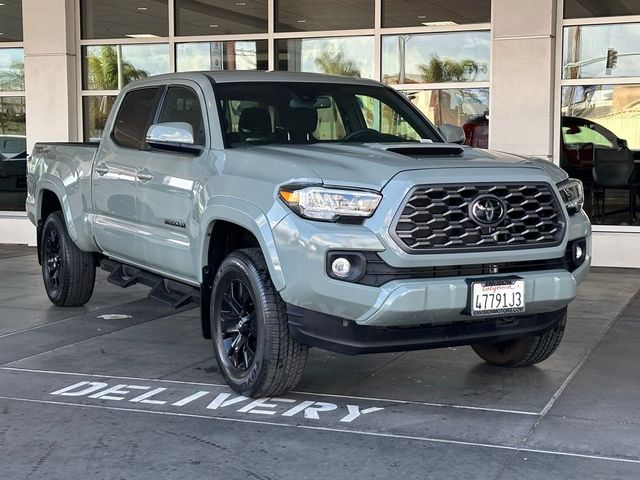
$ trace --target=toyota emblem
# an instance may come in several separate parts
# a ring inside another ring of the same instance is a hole
[[[494,195],[483,195],[478,197],[470,204],[469,211],[470,217],[477,223],[482,226],[492,226],[496,225],[502,221],[506,214],[506,208],[504,202]]]

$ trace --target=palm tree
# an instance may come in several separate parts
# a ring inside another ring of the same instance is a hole
[[[319,69],[324,73],[328,74],[355,77],[361,77],[361,72],[354,61],[345,57],[343,50],[335,50],[327,48],[313,61]]]
[[[15,61],[5,70],[0,72],[0,91],[24,91],[24,62],[20,61]]]
[[[148,72],[135,67],[130,63],[122,60],[121,47],[105,46],[100,48],[98,53],[91,52],[87,57],[88,85],[88,89],[107,90],[115,90],[120,89],[129,82],[148,76]]]
[[[96,52],[91,52],[87,57],[87,88],[98,90],[118,90],[131,81],[147,77],[149,72],[137,68],[122,59],[121,46],[103,46]],[[113,97],[101,96],[103,97],[89,97],[89,118],[93,119],[91,127],[97,132],[101,132],[104,127],[114,101]]]
[[[430,83],[452,81],[474,81],[481,67],[475,60],[469,59],[465,59],[458,61],[448,58],[444,60],[440,59],[439,56],[434,54],[428,64],[422,64],[418,65],[423,82]]]

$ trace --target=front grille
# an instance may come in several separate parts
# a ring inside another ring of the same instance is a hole
[[[491,184],[423,185],[413,189],[392,228],[397,241],[408,253],[434,253],[446,251],[464,251],[553,246],[561,243],[565,229],[564,215],[556,196],[548,184],[538,183],[534,184]],[[469,206],[480,195],[494,195],[504,202],[506,213],[504,219],[494,226],[482,226],[470,217]]]

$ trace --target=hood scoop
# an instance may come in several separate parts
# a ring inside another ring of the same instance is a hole
[[[461,147],[449,145],[436,145],[432,146],[421,146],[393,147],[385,149],[390,152],[412,157],[416,158],[427,157],[460,156],[464,153],[464,149]]]

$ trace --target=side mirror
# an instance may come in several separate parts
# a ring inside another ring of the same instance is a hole
[[[628,143],[626,139],[625,139],[617,138],[618,148],[623,149],[629,148],[628,147]]]
[[[465,133],[463,128],[455,125],[447,124],[443,124],[438,127],[440,132],[443,136],[446,142],[449,143],[464,144],[466,137]]]
[[[146,142],[154,148],[175,151],[180,151],[190,153],[196,153],[202,150],[201,146],[195,144],[193,128],[189,123],[183,122],[169,122],[151,125],[146,135]]]

